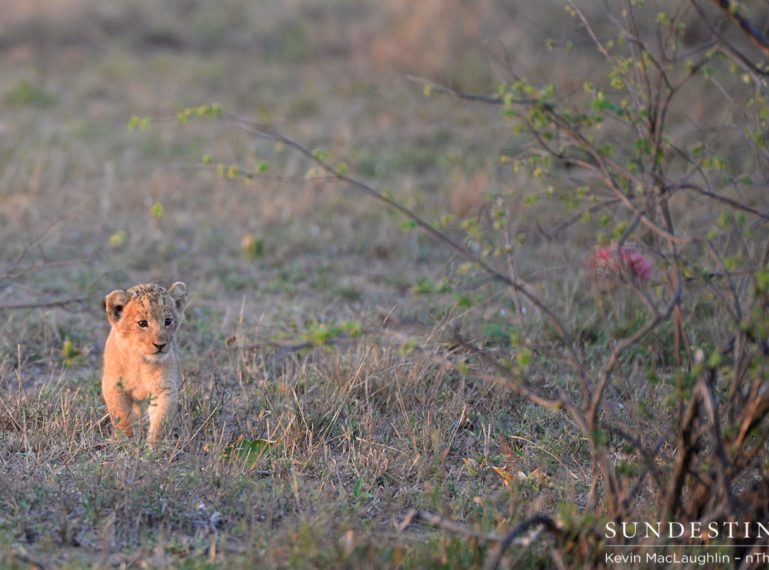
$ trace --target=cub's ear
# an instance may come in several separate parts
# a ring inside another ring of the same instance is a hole
[[[117,323],[121,317],[124,308],[130,299],[130,297],[126,291],[122,290],[115,290],[107,295],[104,300],[104,306],[108,319],[111,324]]]
[[[175,302],[177,310],[183,310],[187,293],[187,288],[184,282],[177,281],[170,286],[168,290],[169,295]]]

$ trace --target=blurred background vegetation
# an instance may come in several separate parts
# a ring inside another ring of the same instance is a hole
[[[406,76],[425,77],[459,90],[488,94],[514,82],[513,67],[539,86],[556,83],[562,99],[585,103],[584,83],[605,78],[607,68],[587,34],[557,0],[532,3],[495,0],[220,0],[123,0],[4,0],[0,22],[0,308],[50,303],[54,306],[0,312],[0,565],[204,567],[478,567],[487,555],[486,543],[427,525],[398,530],[396,523],[411,508],[428,509],[483,533],[503,533],[524,517],[540,511],[574,516],[590,494],[590,443],[560,412],[536,407],[504,387],[436,366],[434,353],[451,354],[454,322],[502,363],[512,357],[511,342],[525,327],[545,349],[530,370],[546,387],[574,389],[552,330],[505,289],[483,288],[487,277],[466,269],[442,246],[415,230],[411,221],[339,185],[308,179],[310,164],[280,145],[256,144],[252,136],[214,120],[180,125],[174,118],[180,108],[215,102],[231,113],[278,127],[426,218],[480,251],[476,225],[492,226],[496,196],[504,196],[518,273],[547,302],[557,303],[564,323],[575,332],[588,364],[605,356],[610,341],[635,331],[644,316],[620,296],[597,309],[588,268],[592,247],[616,237],[620,219],[592,217],[576,209],[571,184],[548,193],[531,171],[512,172],[513,159],[536,146],[493,107],[426,93]],[[186,378],[175,450],[158,462],[148,461],[139,444],[111,445],[99,388],[101,348],[108,329],[100,304],[105,292],[138,282],[185,280],[192,298],[181,340]],[[668,323],[633,354],[611,394],[615,414],[637,403],[651,436],[673,415],[671,328]],[[737,93],[726,106],[720,96],[742,82],[739,72],[705,92],[693,90],[673,112],[671,133],[723,132],[729,143],[722,157],[737,173],[751,167],[733,109],[744,107],[752,92]],[[722,316],[697,294],[692,302],[693,342],[710,347],[727,334]],[[673,205],[677,219],[694,233],[709,231],[718,217],[693,198]],[[727,247],[744,248],[745,220],[731,215],[715,224]],[[614,23],[603,1],[579,3],[599,34],[610,36]],[[712,31],[693,14],[687,20],[685,43],[698,49],[712,40]],[[550,565],[546,546],[515,550],[507,565]],[[231,180],[204,164],[206,157],[265,175],[253,180]],[[740,196],[756,205],[765,172]],[[126,129],[131,116],[151,116],[149,129]],[[630,463],[631,453],[616,444],[612,458]],[[363,336],[389,332],[368,343]],[[530,352],[518,364],[530,367]]]

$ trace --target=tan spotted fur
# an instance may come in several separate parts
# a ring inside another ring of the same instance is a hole
[[[179,398],[179,360],[176,334],[184,319],[184,307],[186,296],[186,285],[180,281],[167,288],[154,284],[137,285],[126,290],[115,290],[105,297],[104,305],[111,330],[105,345],[102,390],[115,431],[130,436],[140,427],[143,403],[147,405],[149,424],[148,444],[154,449],[162,441],[175,417]]]

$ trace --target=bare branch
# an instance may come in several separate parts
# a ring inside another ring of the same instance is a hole
[[[578,373],[583,382],[587,382],[584,371],[567,330],[553,310],[542,300],[529,290],[525,284],[512,278],[489,264],[482,256],[472,251],[435,227],[418,214],[378,191],[373,187],[336,169],[305,146],[293,139],[268,126],[246,120],[230,113],[222,112],[220,118],[235,123],[240,128],[256,136],[279,142],[297,151],[336,179],[390,207],[405,215],[431,236],[448,247],[452,251],[462,257],[478,265],[481,269],[495,280],[511,287],[531,302],[548,320],[564,343],[572,366]]]
[[[737,200],[711,192],[691,183],[681,183],[683,184],[674,185],[668,188],[670,190],[679,189],[690,190],[707,197],[711,199],[730,206],[735,209],[749,213],[758,217],[765,221],[769,221],[769,213],[762,212],[752,207]]]
[[[690,0],[695,9],[717,39],[724,53],[730,55],[746,68],[757,75],[764,76],[769,75],[769,71],[758,66],[752,62],[748,56],[743,53],[724,37],[712,23],[696,0]],[[728,6],[732,6],[729,0],[712,0],[722,8],[723,3],[727,5],[726,10],[730,17],[734,17],[730,12]],[[746,32],[749,37],[753,38],[750,32]]]
[[[541,526],[556,537],[560,537],[560,529],[555,521],[550,517],[540,513],[526,519],[517,525],[508,533],[500,544],[498,548],[489,558],[487,562],[484,566],[485,569],[493,570],[497,569],[505,553],[513,543],[519,539],[522,534],[533,527]]]
[[[67,305],[89,301],[91,298],[87,296],[79,296],[59,300],[27,303],[0,305],[0,311],[18,310],[27,309],[35,309],[59,307],[67,306]]]
[[[450,520],[431,512],[413,509],[408,512],[404,518],[396,527],[398,532],[402,532],[411,525],[419,520],[465,538],[479,540],[483,542],[501,542],[506,538],[495,533],[488,533],[471,529],[464,525]]]
[[[737,7],[729,0],[713,0],[728,16],[738,24],[741,29],[758,48],[767,56],[769,56],[769,41],[757,27],[747,18],[742,15]]]

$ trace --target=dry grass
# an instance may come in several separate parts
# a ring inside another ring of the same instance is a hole
[[[417,73],[482,91],[504,77],[499,37],[533,76],[583,79],[591,62],[569,67],[557,54],[542,55],[541,40],[565,18],[559,5],[508,8],[506,2],[423,2],[414,15],[409,2],[204,2],[131,0],[118,6],[87,0],[68,0],[30,10],[22,0],[9,5],[0,35],[0,305],[85,296],[87,301],[38,310],[0,312],[0,566],[243,568],[478,567],[488,547],[424,525],[400,531],[397,524],[412,507],[433,511],[485,532],[501,532],[538,511],[567,513],[584,504],[590,473],[590,446],[560,414],[532,406],[505,389],[440,366],[440,358],[456,348],[451,330],[456,322],[500,359],[508,356],[515,303],[475,275],[459,276],[457,262],[440,246],[402,227],[405,220],[342,188],[302,181],[308,165],[286,151],[257,145],[246,136],[214,122],[180,126],[167,119],[184,106],[214,101],[243,116],[281,125],[312,147],[325,147],[332,158],[437,222],[442,214],[477,214],[486,194],[510,191],[521,202],[529,181],[500,172],[499,153],[528,143],[512,137],[495,110],[422,95],[402,74]],[[150,280],[185,280],[192,299],[180,337],[184,376],[178,426],[163,452],[152,456],[139,441],[113,441],[100,393],[100,350],[108,332],[100,301],[110,289]],[[595,236],[575,231],[567,243],[545,236],[567,214],[548,203],[511,215],[511,232],[531,236],[517,251],[518,269],[537,291],[564,309],[564,322],[578,330],[587,364],[605,355],[608,341],[601,319],[633,324],[635,305],[618,301],[595,310],[584,262]],[[644,383],[648,369],[630,357],[609,399],[614,414],[629,403],[645,411],[670,396],[669,385]],[[270,173],[298,178],[247,183],[228,181],[199,166],[204,153],[255,169],[262,160],[270,162]],[[539,385],[570,388],[552,348],[529,371]],[[668,373],[669,330],[643,344],[662,377]],[[545,546],[513,551],[506,564],[547,566],[550,562]],[[550,347],[550,334],[531,310],[524,322],[541,346]],[[159,118],[147,132],[128,132],[124,126],[132,114]],[[659,404],[639,429],[662,430],[654,415],[671,409]],[[452,291],[439,286],[447,275],[460,285]],[[333,325],[348,331],[337,336],[327,332]]]
[[[400,227],[403,221],[339,188],[287,182],[244,185],[220,180],[195,166],[204,152],[235,161],[253,156],[248,138],[210,125],[181,127],[162,122],[146,133],[127,133],[125,123],[132,114],[169,115],[185,105],[216,100],[234,111],[287,125],[311,145],[322,146],[408,203],[432,211],[470,212],[495,183],[485,171],[496,159],[488,140],[495,113],[445,102],[424,107],[420,93],[401,79],[403,71],[442,74],[482,87],[491,80],[481,41],[488,29],[447,26],[422,39],[400,5],[311,2],[257,7],[230,1],[222,10],[180,0],[165,7],[137,0],[118,8],[80,0],[31,11],[21,1],[0,29],[0,96],[5,110],[0,147],[0,209],[3,268],[24,254],[17,268],[0,283],[0,305],[85,296],[88,301],[44,310],[3,312],[0,345],[0,566],[163,567],[476,566],[485,549],[426,527],[397,532],[395,525],[411,507],[426,508],[490,531],[538,509],[553,507],[566,488],[532,478],[507,487],[491,465],[526,473],[557,472],[582,469],[578,460],[563,454],[581,448],[575,434],[549,413],[531,409],[506,391],[440,368],[428,355],[400,349],[403,336],[425,339],[451,296],[418,293],[418,283],[439,279],[452,264],[445,251]],[[102,295],[113,287],[170,277],[186,279],[193,298],[181,337],[185,379],[179,424],[164,453],[150,457],[139,441],[112,442],[99,387],[101,347],[108,328],[100,307]],[[320,325],[356,321],[374,331],[388,318],[396,337],[339,339],[328,347],[292,348]],[[260,149],[275,174],[302,174],[303,165],[286,153]],[[443,7],[433,3],[421,16],[462,23],[462,2]],[[473,7],[488,25],[499,9],[487,3]],[[253,441],[258,455],[244,457],[232,443]],[[516,455],[504,458],[498,440],[515,434],[523,439],[506,439]],[[403,49],[425,55],[401,68]],[[260,247],[244,252],[240,244],[246,235]],[[163,204],[162,220],[152,216],[152,204]],[[433,39],[451,51],[427,50]],[[457,53],[470,54],[456,66]]]

